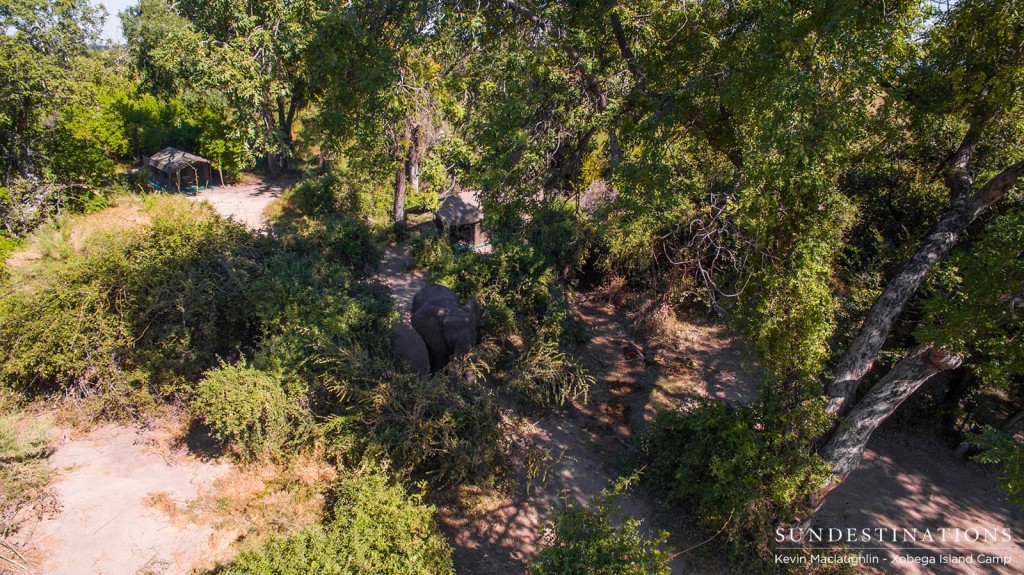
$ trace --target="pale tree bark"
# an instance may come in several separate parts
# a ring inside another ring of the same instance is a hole
[[[968,172],[968,164],[980,133],[980,125],[971,128],[952,159],[952,167],[945,180],[951,191],[951,207],[931,229],[914,255],[890,281],[867,315],[859,332],[836,368],[832,382],[828,389],[829,397],[827,412],[843,415],[850,409],[849,401],[855,394],[861,379],[869,372],[896,320],[929,271],[947,256],[967,228],[983,213],[1006,195],[1024,173],[1024,160],[1009,166],[971,195],[972,182]]]
[[[409,187],[414,195],[419,192],[422,159],[421,140],[421,131],[420,126],[415,126],[411,132],[411,143],[407,162],[408,182]]]
[[[816,507],[832,489],[839,485],[860,462],[869,439],[875,430],[909,397],[924,383],[936,374],[958,367],[962,361],[959,356],[947,353],[930,345],[923,345],[915,349],[902,360],[875,385],[856,405],[842,422],[820,452],[821,457],[831,466],[833,477],[817,494],[814,501]]]
[[[395,228],[400,233],[404,230],[406,217],[405,212],[406,176],[406,167],[404,164],[396,170],[396,180],[394,194],[394,222]]]

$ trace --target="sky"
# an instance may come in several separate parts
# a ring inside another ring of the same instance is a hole
[[[138,0],[91,0],[94,5],[102,5],[106,8],[108,15],[103,27],[102,39],[109,39],[119,43],[123,42],[123,36],[121,32],[121,22],[117,14],[129,6],[135,4]]]

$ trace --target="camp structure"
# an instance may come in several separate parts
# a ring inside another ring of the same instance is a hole
[[[167,190],[186,191],[196,191],[210,187],[212,183],[210,162],[203,158],[174,148],[168,147],[151,156],[143,156],[143,164],[149,171],[151,175],[151,183],[157,187]]]
[[[452,242],[463,242],[476,249],[487,244],[488,239],[482,228],[484,214],[477,191],[468,191],[445,198],[441,206],[435,213],[435,222],[439,230],[447,231],[449,237]]]

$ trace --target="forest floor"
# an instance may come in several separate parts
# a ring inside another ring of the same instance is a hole
[[[26,560],[30,572],[52,575],[182,575],[205,572],[275,533],[291,533],[319,519],[323,505],[323,493],[334,478],[334,470],[313,454],[300,454],[288,466],[261,461],[250,464],[227,463],[201,429],[187,428],[188,416],[171,410],[138,425],[110,424],[82,431],[72,424],[55,427],[54,449],[47,462],[55,475],[46,490],[55,502],[55,510],[25,520],[18,531],[6,542]]]
[[[721,327],[680,321],[673,326],[688,345],[642,348],[630,334],[628,317],[624,310],[599,294],[584,294],[574,304],[576,319],[588,327],[589,341],[575,351],[596,379],[588,402],[573,405],[562,413],[551,413],[532,418],[528,439],[549,453],[552,460],[546,483],[536,486],[527,497],[498,496],[492,493],[475,493],[441,509],[440,517],[455,546],[459,572],[489,575],[524,573],[526,563],[536,555],[546,525],[567,502],[585,504],[620,477],[631,475],[634,436],[652,418],[656,407],[706,396],[739,401],[749,394],[756,380],[756,366],[746,360],[742,351]],[[664,529],[672,533],[669,550],[674,552],[699,546],[702,537],[679,516],[674,516],[636,485],[619,500],[622,515],[641,520],[641,530],[650,536]],[[725,573],[722,558],[709,556],[706,548],[672,558],[672,573]]]
[[[743,402],[755,396],[756,368],[720,326],[681,322],[676,327],[689,344],[675,350],[653,350],[650,358],[629,338],[625,313],[609,302],[585,295],[576,304],[577,319],[588,327],[591,340],[578,351],[597,381],[587,404],[576,404],[563,413],[534,414],[523,431],[525,438],[548,453],[550,461],[545,479],[516,494],[466,488],[439,509],[439,519],[455,548],[456,565],[460,574],[507,575],[524,572],[528,562],[536,555],[545,528],[555,512],[569,502],[585,504],[620,477],[630,474],[631,443],[635,431],[654,414],[655,406],[671,404],[683,398],[702,395]],[[399,310],[406,317],[413,294],[429,280],[425,271],[410,270],[412,262],[405,243],[388,245],[377,277],[391,288]],[[675,518],[669,517],[637,487],[619,499],[622,515],[640,519],[643,531],[652,536],[661,529],[673,531],[672,547],[679,550],[696,544],[698,534],[687,531]],[[721,561],[708,561],[697,554],[673,558],[672,573],[719,573]],[[659,369],[650,369],[651,362],[659,362]]]
[[[82,573],[105,575],[147,573],[187,573],[192,567],[205,563],[225,547],[214,543],[214,531],[210,526],[174,521],[153,504],[160,498],[184,505],[197,498],[201,486],[211,484],[228,471],[228,465],[202,461],[182,449],[174,448],[159,431],[116,425],[106,425],[78,436],[67,428],[48,461],[57,476],[49,488],[58,505],[58,512],[27,524],[16,534],[14,543],[28,559],[31,570],[55,575],[76,575]]]

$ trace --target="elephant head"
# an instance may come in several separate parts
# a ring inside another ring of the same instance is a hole
[[[478,316],[461,306],[453,308],[446,308],[433,305],[424,305],[413,314],[411,320],[412,326],[421,337],[426,345],[430,361],[431,372],[435,372],[445,367],[453,355],[458,356],[464,355],[476,344]]]
[[[456,293],[447,287],[437,284],[431,283],[420,289],[413,297],[411,308],[411,313],[415,314],[419,309],[425,305],[433,305],[445,308],[456,308],[460,307],[459,299]]]

